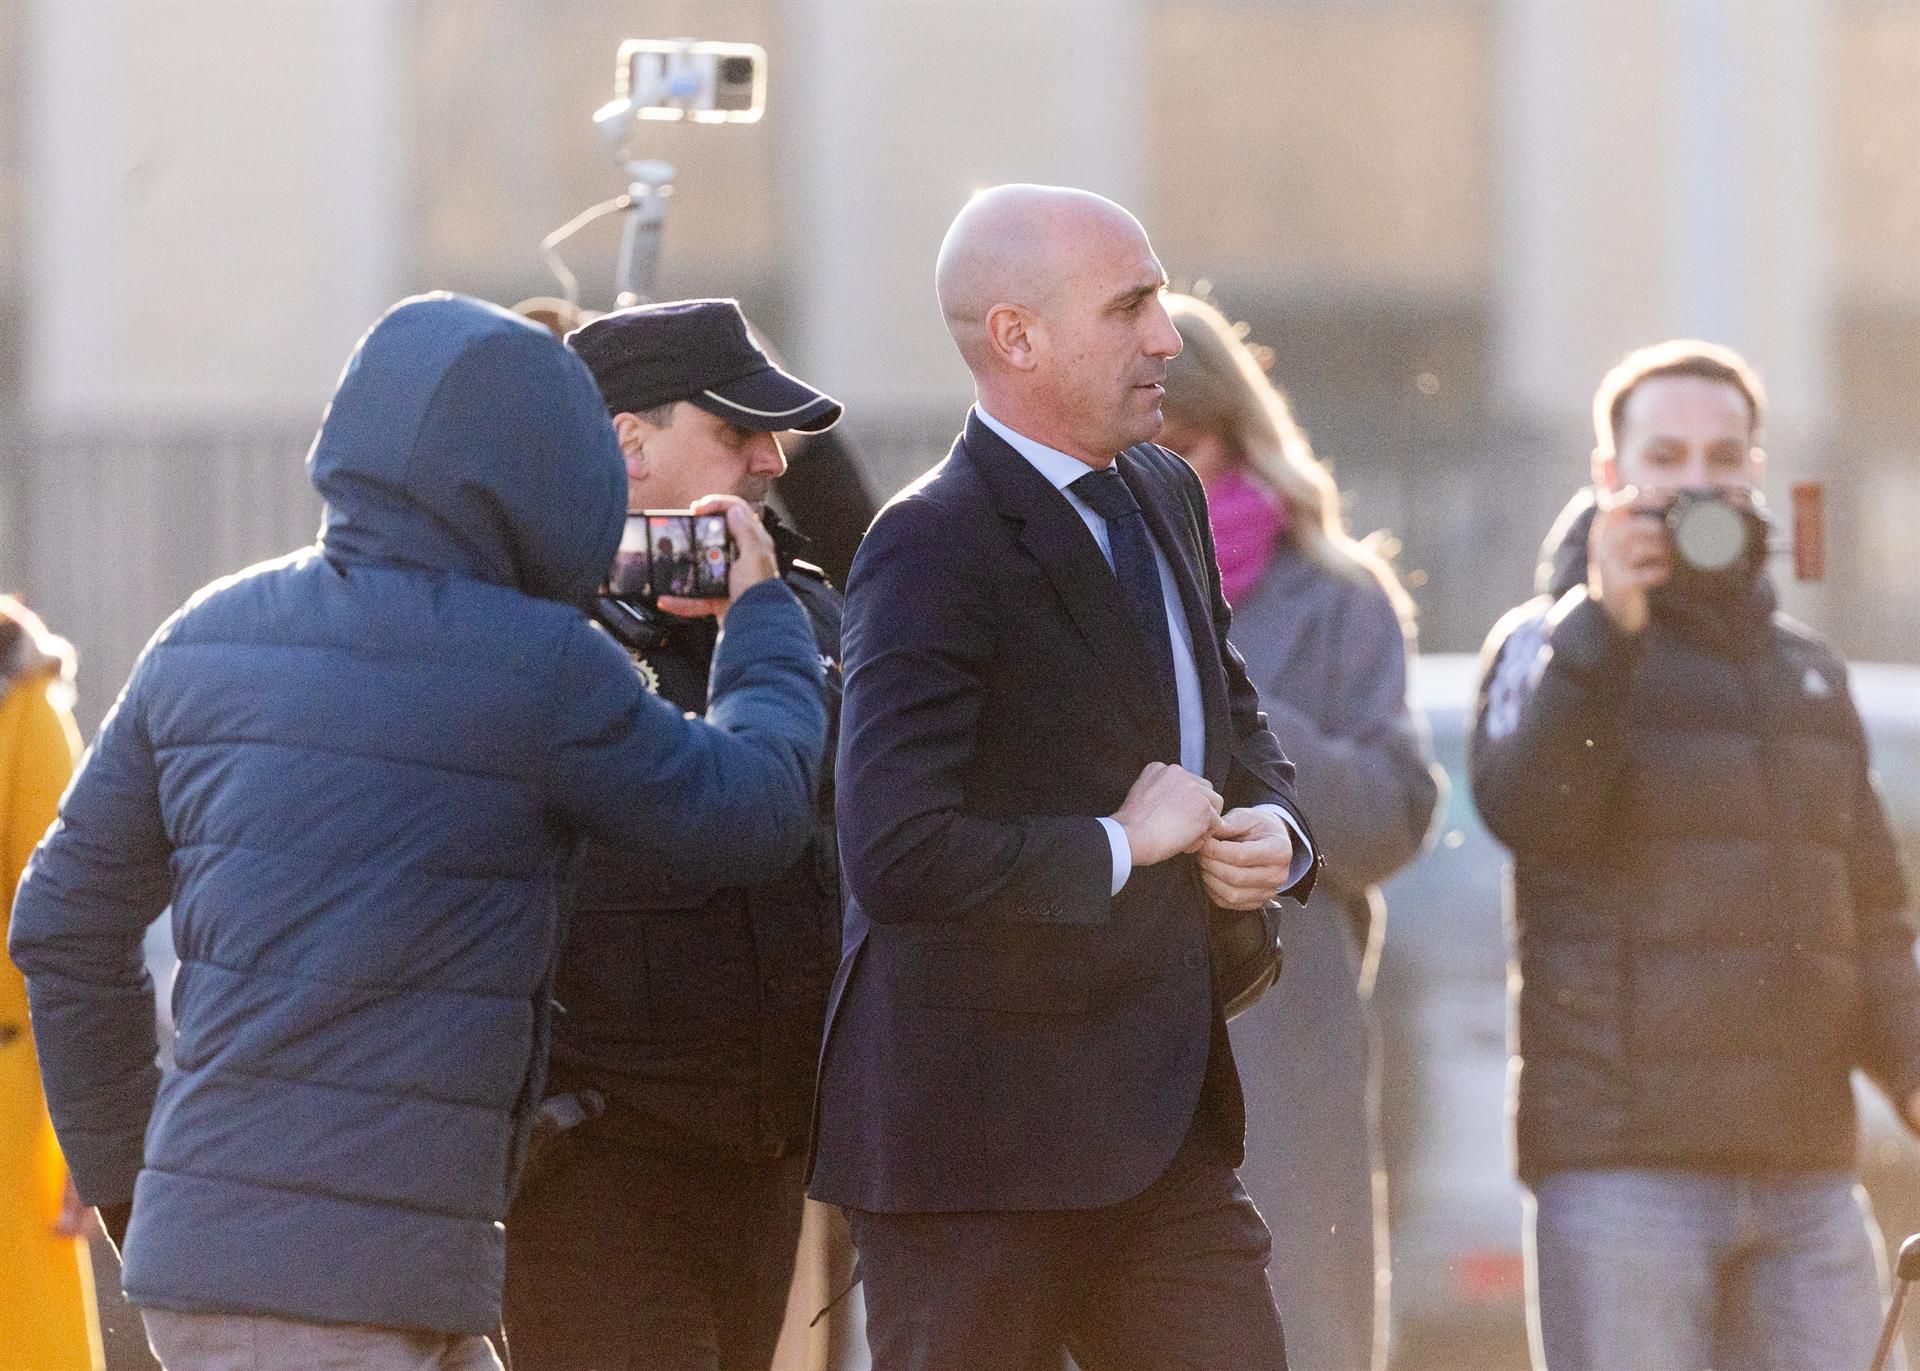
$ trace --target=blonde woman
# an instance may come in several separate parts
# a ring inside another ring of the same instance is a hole
[[[1337,487],[1241,333],[1211,303],[1176,293],[1166,301],[1185,348],[1169,367],[1161,443],[1185,456],[1205,483],[1225,595],[1235,610],[1231,639],[1245,658],[1274,732],[1299,770],[1299,788],[1328,865],[1306,909],[1287,907],[1286,968],[1276,988],[1232,1027],[1248,1106],[1248,1147],[1241,1178],[1273,1231],[1272,1279],[1292,1364],[1315,1371],[1367,1371],[1384,1363],[1386,1268],[1372,1026],[1366,1003],[1384,920],[1377,884],[1419,853],[1439,806],[1444,776],[1432,762],[1425,725],[1407,703],[1407,661],[1413,645],[1412,603],[1383,557],[1345,530]]]

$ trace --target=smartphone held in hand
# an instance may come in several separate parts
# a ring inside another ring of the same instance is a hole
[[[737,553],[724,513],[696,513],[686,510],[642,510],[629,512],[608,585],[609,593],[617,598],[655,600],[664,595],[696,599],[723,599],[729,595],[729,575]]]

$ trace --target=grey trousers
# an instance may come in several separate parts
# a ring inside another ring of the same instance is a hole
[[[1231,1034],[1247,1104],[1246,1156],[1239,1177],[1273,1234],[1269,1275],[1285,1332],[1289,1362],[1301,1371],[1372,1371],[1385,1365],[1386,1246],[1383,1219],[1384,1178],[1374,1118],[1376,1097],[1370,1014],[1357,989],[1357,950],[1340,909],[1317,894],[1305,910],[1287,904],[1282,934],[1286,966],[1274,989],[1232,1025]]]
[[[151,1349],[165,1371],[501,1371],[501,1365],[485,1338],[352,1325],[320,1325],[258,1315],[188,1314],[156,1309],[141,1310]]]

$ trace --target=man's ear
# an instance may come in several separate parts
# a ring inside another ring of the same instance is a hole
[[[1591,480],[1598,490],[1611,491],[1620,489],[1620,476],[1616,454],[1608,449],[1596,446],[1591,455]]]
[[[630,480],[643,480],[649,475],[650,461],[644,446],[647,439],[656,429],[637,415],[629,412],[622,412],[613,416],[613,424]]]
[[[1034,321],[1025,309],[1014,305],[1002,304],[994,306],[986,316],[985,325],[988,346],[1005,364],[1017,370],[1030,371],[1037,365],[1037,355],[1033,333]]]
[[[1764,482],[1767,466],[1767,453],[1760,447],[1756,445],[1751,448],[1749,458],[1753,473],[1754,486],[1759,486]]]

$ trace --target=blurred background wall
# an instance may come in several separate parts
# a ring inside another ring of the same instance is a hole
[[[1084,184],[1136,209],[1176,281],[1201,282],[1275,354],[1275,371],[1350,492],[1354,526],[1395,531],[1432,650],[1474,650],[1497,612],[1524,596],[1546,523],[1586,472],[1588,398],[1604,367],[1631,346],[1678,333],[1703,333],[1749,352],[1774,389],[1775,504],[1794,478],[1829,482],[1830,579],[1785,598],[1856,657],[1920,657],[1920,5],[1907,0],[659,0],[0,0],[0,584],[18,588],[82,649],[83,721],[96,723],[147,634],[197,584],[310,539],[319,511],[299,464],[342,360],[380,308],[403,292],[448,287],[505,302],[554,290],[537,251],[543,233],[623,185],[591,126],[622,37],[690,35],[760,42],[770,51],[769,116],[756,127],[658,127],[657,154],[678,164],[660,294],[735,293],[798,367],[851,403],[850,428],[887,491],[940,456],[970,396],[931,301],[931,260],[947,221],[972,188],[1014,178]],[[617,229],[605,223],[570,250],[592,304],[606,305]]]

